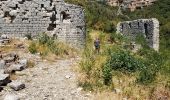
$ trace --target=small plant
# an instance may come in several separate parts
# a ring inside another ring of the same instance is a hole
[[[40,35],[38,40],[39,44],[40,44],[44,45],[48,43],[49,39],[50,40],[52,39],[46,34],[44,33]]]
[[[29,60],[27,64],[27,65],[29,68],[33,68],[35,65],[35,63],[33,61]]]
[[[31,54],[32,53],[33,54],[37,53],[37,49],[36,44],[35,42],[32,42],[29,46],[28,48]]]
[[[139,44],[144,48],[149,49],[151,47],[149,47],[146,39],[143,34],[141,34],[141,33],[137,35],[135,39],[135,41],[138,45]]]
[[[108,65],[104,65],[102,72],[103,74],[104,84],[106,85],[110,85],[112,81],[112,68]]]
[[[156,76],[156,71],[151,70],[148,68],[144,69],[140,72],[138,79],[137,77],[137,82],[140,83],[144,84],[148,84],[154,81]]]
[[[95,63],[95,60],[93,56],[93,51],[87,48],[84,50],[84,55],[83,53],[84,57],[84,61],[83,59],[80,63],[81,69],[83,71],[88,75],[90,75],[90,72]]]

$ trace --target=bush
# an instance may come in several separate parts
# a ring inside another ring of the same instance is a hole
[[[95,60],[93,56],[93,51],[87,48],[85,49],[83,55],[84,53],[84,60],[83,60],[80,62],[81,70],[85,72],[88,76],[90,76],[90,72],[91,72],[93,65],[94,67],[95,61]]]
[[[106,64],[106,65],[111,67],[112,69],[121,71],[126,72],[134,72],[138,70],[138,69],[142,69],[145,65],[144,64],[141,60],[136,58],[133,56],[127,51],[124,51],[122,50],[118,52],[111,52],[110,56]]]
[[[61,56],[65,55],[69,55],[70,51],[69,53],[69,50],[73,50],[73,49],[69,47],[69,46],[59,42],[52,37],[48,36],[47,34],[43,33],[42,35],[41,33],[37,41],[33,41],[30,45],[29,47],[29,51],[34,54],[38,52],[39,52],[42,57],[44,57],[48,55],[49,54],[54,54],[58,56],[59,55],[63,55]]]
[[[152,70],[148,68],[143,69],[140,73],[138,79],[137,77],[137,82],[140,83],[144,84],[148,84],[154,81],[156,76],[156,71]]]
[[[37,53],[37,49],[36,44],[35,42],[32,42],[29,46],[28,48],[31,54],[32,53],[33,54]]]
[[[109,49],[108,52],[108,57],[107,61],[104,65],[102,70],[102,74],[105,86],[106,85],[110,85],[110,84],[112,81],[112,72],[113,70],[117,70],[122,72],[125,73],[129,73],[133,72],[140,71],[144,68],[145,68],[145,65],[142,59],[137,58],[134,56],[130,54],[130,52],[122,50],[120,50],[120,49],[113,52],[113,51]]]
[[[51,42],[51,39],[53,41],[52,38],[47,35],[47,34],[44,33],[40,35],[38,39],[39,44],[44,45],[49,43],[47,42]],[[55,42],[53,42],[53,43],[54,43]]]
[[[110,85],[112,81],[112,68],[108,65],[104,65],[104,66],[102,70],[103,75],[102,76],[104,80],[104,84],[106,85]]]

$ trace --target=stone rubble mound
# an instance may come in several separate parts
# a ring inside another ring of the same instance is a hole
[[[17,71],[21,71],[27,68],[28,61],[26,60],[28,59],[23,59],[19,58],[19,56],[15,53],[0,53],[0,85],[1,89],[9,83],[10,83],[9,86],[10,87],[16,91],[18,91],[24,88],[25,88],[25,84],[23,84],[22,82],[15,80],[17,81],[13,81],[9,78],[11,77],[9,76]]]

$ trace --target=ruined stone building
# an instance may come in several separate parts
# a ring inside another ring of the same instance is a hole
[[[84,44],[85,36],[85,29],[84,14],[83,9],[79,6],[74,5],[65,3],[64,0],[1,0],[0,3],[0,36],[1,34],[5,34],[11,37],[23,37],[26,35],[30,35],[34,37],[35,37],[39,34],[45,32],[49,34],[58,38],[58,39],[67,43],[71,43],[73,45],[80,46]]]
[[[130,9],[128,10],[133,11],[137,9],[141,9],[142,8],[153,4],[156,0],[106,0],[108,4],[109,5],[113,6],[117,6],[121,5],[122,7],[122,8],[126,9]]]
[[[117,33],[121,33],[126,36],[130,37],[132,40],[136,38],[135,37],[139,34],[139,35],[141,34],[145,37],[147,44],[148,42],[148,46],[149,46],[157,51],[159,50],[159,21],[157,19],[153,18],[151,19],[140,19],[132,21],[128,21],[122,22],[117,25]]]

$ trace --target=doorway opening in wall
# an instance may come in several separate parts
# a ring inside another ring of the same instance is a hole
[[[65,20],[71,19],[71,18],[68,13],[67,15],[66,12],[62,11],[60,14],[60,21],[63,22]]]
[[[10,17],[10,15],[8,11],[7,10],[4,14],[4,17]]]
[[[20,0],[22,1],[17,1],[21,4],[24,4],[25,0]]]
[[[55,29],[56,27],[55,20],[56,22],[56,17],[54,13],[53,12],[51,19],[50,17],[50,21],[53,23],[50,23],[48,28],[46,29],[49,31],[51,31]]]
[[[41,4],[41,8],[44,8],[44,4]]]
[[[53,34],[53,38],[56,39],[57,39],[58,35],[57,37],[57,34]]]
[[[130,30],[132,27],[131,23],[130,22],[129,24]]]
[[[52,31],[56,28],[56,24],[49,24],[48,28],[47,29],[48,31]]]
[[[145,22],[144,26],[145,32],[145,37],[147,38],[149,34],[148,30],[148,26]]]

